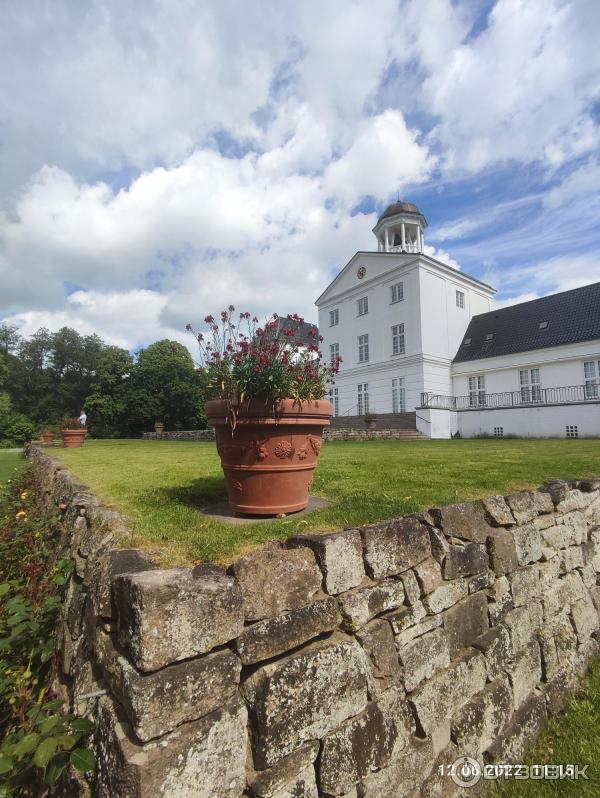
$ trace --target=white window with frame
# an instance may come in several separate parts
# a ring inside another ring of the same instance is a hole
[[[486,404],[485,383],[485,379],[484,375],[480,375],[476,376],[468,377],[469,397],[469,405],[472,407],[483,406]]]
[[[404,300],[403,282],[398,283],[390,286],[391,300],[392,305],[393,304]]]
[[[363,297],[357,300],[357,315],[362,316],[368,314],[368,297]]]
[[[459,308],[464,309],[465,305],[465,295],[463,291],[457,290],[456,291],[456,306]]]
[[[600,361],[586,361],[584,365],[585,395],[585,399],[597,399],[600,395]]]
[[[405,385],[404,378],[392,378],[392,413],[404,413],[406,408],[405,391]]]
[[[358,359],[359,363],[365,362],[369,361],[369,345],[368,334],[358,336]]]
[[[405,354],[405,340],[404,323],[400,323],[392,326],[392,355]]]
[[[540,368],[534,368],[532,369],[521,369],[519,372],[519,377],[521,396],[521,402],[525,403],[540,402],[542,398],[541,391]]]
[[[332,387],[329,392],[329,398],[333,405],[333,416],[339,416],[339,389],[336,387]]]
[[[330,361],[332,364],[336,362],[339,357],[339,343],[332,343],[334,344],[330,344]]]
[[[339,309],[335,309],[330,311],[330,327],[335,326],[339,324]]]
[[[368,383],[359,383],[358,386],[357,405],[358,415],[365,415],[369,413],[369,396]]]

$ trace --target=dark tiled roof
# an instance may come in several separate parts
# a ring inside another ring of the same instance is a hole
[[[600,338],[600,282],[594,284],[478,315],[472,318],[453,362],[462,362],[586,341]],[[547,326],[540,328],[545,321]]]
[[[409,213],[424,216],[415,204],[407,202],[400,201],[390,205],[383,213],[380,217],[378,221],[382,220],[400,213]]]

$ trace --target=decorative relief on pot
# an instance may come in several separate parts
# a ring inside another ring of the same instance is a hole
[[[303,447],[298,450],[298,459],[301,460],[305,460],[307,456],[307,447]]]
[[[253,445],[255,456],[258,461],[262,461],[265,460],[269,453],[265,445],[260,443],[259,441],[254,441]]]
[[[318,455],[322,445],[322,441],[321,439],[311,435],[309,435],[308,438],[311,446],[314,452]]]
[[[282,459],[290,458],[293,454],[294,448],[292,444],[288,441],[280,441],[275,447],[275,455]]]
[[[231,487],[234,492],[240,496],[243,492],[243,487],[242,483],[238,481],[235,481],[231,483]]]

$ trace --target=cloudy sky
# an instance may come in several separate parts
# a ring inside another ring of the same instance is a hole
[[[600,280],[600,14],[597,0],[128,0],[28,0],[3,3],[0,31],[0,319],[18,324],[24,333],[68,324],[130,349],[165,336],[185,340],[184,326],[231,303],[259,314],[297,312],[316,319],[313,301],[356,250],[374,248],[371,230],[380,211],[398,196],[417,203],[429,220],[426,241],[431,253],[498,287],[498,302],[526,299]]]

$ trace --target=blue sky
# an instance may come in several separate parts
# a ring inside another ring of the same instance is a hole
[[[313,301],[356,250],[375,247],[371,230],[379,213],[398,196],[417,203],[429,221],[425,239],[431,254],[497,287],[499,304],[524,300],[600,280],[600,48],[600,18],[596,0],[303,0],[241,5],[233,0],[200,4],[185,0],[58,2],[51,7],[41,2],[8,6],[0,33],[0,317],[29,334],[42,325],[53,329],[68,324],[130,349],[165,336],[185,341],[184,325],[230,304],[261,314],[296,312],[315,319]]]

